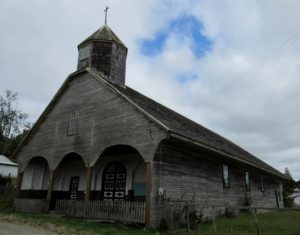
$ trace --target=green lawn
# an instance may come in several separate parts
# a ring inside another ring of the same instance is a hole
[[[262,235],[300,235],[300,212],[275,212],[271,213],[266,213],[257,215],[258,222],[261,229]],[[216,221],[217,233],[219,235],[256,235],[256,227],[253,218],[250,214],[243,214],[239,216],[234,218],[220,219]],[[213,234],[213,228],[211,223],[206,224],[201,224],[197,230],[190,234],[209,235]]]
[[[95,221],[91,221],[71,218],[63,217],[55,215],[47,214],[38,214],[18,213],[10,211],[0,211],[0,220],[11,222],[25,223],[31,225],[43,227],[48,229],[59,234],[90,235],[118,235],[122,234],[127,235],[147,235],[156,234],[156,231],[146,231],[142,228],[117,224],[104,223],[100,223]]]
[[[96,235],[94,234],[107,235],[148,235],[152,234],[161,235],[166,233],[155,231],[147,231],[142,228],[132,227],[117,224],[101,223],[96,222],[63,217],[59,217],[55,215],[43,214],[35,214],[17,213],[9,211],[2,211],[0,214],[0,219],[8,221],[18,221],[18,223],[22,223],[31,224],[37,226],[49,228],[51,231],[55,231],[61,234],[63,234]],[[277,212],[275,213],[271,213],[259,214],[257,217],[263,235],[300,235],[300,212]],[[256,229],[253,218],[250,214],[243,214],[233,218],[228,218],[216,220],[217,232],[218,235],[256,235]],[[191,235],[214,235],[212,223],[210,222],[205,224],[200,224],[196,230],[190,232]],[[188,234],[182,230],[181,231],[173,234]]]

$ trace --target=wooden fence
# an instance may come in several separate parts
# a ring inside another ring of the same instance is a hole
[[[95,219],[105,221],[125,222],[132,223],[145,223],[145,202],[129,202],[125,201],[121,202],[99,201],[83,201],[61,200],[57,200],[55,209],[56,213],[61,214],[66,214],[67,216],[79,218]]]
[[[47,211],[48,207],[48,201],[44,199],[15,199],[14,202],[14,206],[15,210],[20,212],[37,213],[42,213]]]

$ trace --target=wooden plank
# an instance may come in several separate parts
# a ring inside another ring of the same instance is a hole
[[[19,172],[17,179],[17,183],[15,197],[16,199],[20,198],[21,187],[23,179],[23,174],[24,174],[22,171],[20,174]]]

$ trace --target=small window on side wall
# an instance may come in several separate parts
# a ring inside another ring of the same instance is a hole
[[[282,200],[280,191],[277,191],[278,197],[278,199],[281,203],[281,199]]]
[[[223,165],[223,187],[225,188],[229,188],[230,186],[229,171],[228,165],[224,164]]]
[[[76,135],[78,134],[79,122],[79,113],[75,111],[76,112],[72,112],[69,116],[69,120],[68,129],[67,135],[71,136],[72,135]]]
[[[245,181],[246,191],[250,191],[250,178],[249,173],[247,170],[245,173]]]
[[[264,178],[262,176],[260,179],[260,186],[259,184],[261,192],[265,192]]]

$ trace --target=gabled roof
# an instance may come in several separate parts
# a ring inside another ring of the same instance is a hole
[[[17,166],[17,164],[13,162],[3,155],[0,155],[0,165],[4,165]]]
[[[78,47],[90,41],[105,41],[114,42],[126,48],[125,44],[121,41],[115,33],[106,25],[104,25],[78,45]]]
[[[111,82],[102,74],[88,68],[83,70],[74,72],[73,74],[70,74],[66,80],[32,128],[18,147],[14,154],[16,156],[23,146],[27,139],[31,136],[38,126],[40,122],[44,119],[60,95],[71,80],[79,74],[86,72],[90,74],[95,79],[105,84],[116,92],[120,94],[138,108],[138,109],[171,134],[176,134],[175,137],[185,137],[190,143],[199,143],[201,146],[214,151],[224,156],[255,167],[261,170],[268,172],[281,178],[287,180],[288,178],[283,174],[269,165],[251,154],[232,142],[199,124],[170,109],[159,103],[145,96],[133,89],[127,86],[120,86]]]
[[[161,124],[161,123],[171,132],[187,138],[192,141],[196,141],[208,147],[223,153],[228,156],[232,156],[234,159],[245,163],[279,176],[285,178],[287,177],[266,163],[256,157],[243,149],[237,145],[225,138],[199,124],[170,109],[163,105],[145,96],[133,89],[127,86],[121,86],[112,83],[107,80],[112,86],[133,102],[139,107],[151,116]],[[97,73],[95,70],[91,74]],[[102,77],[102,74],[97,74]]]

